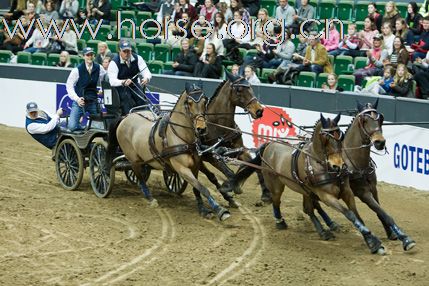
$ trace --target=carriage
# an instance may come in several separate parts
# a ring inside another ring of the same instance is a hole
[[[131,165],[122,153],[119,150],[113,160],[113,166],[108,170],[105,160],[105,158],[110,123],[114,122],[117,116],[109,112],[118,106],[117,96],[117,91],[110,88],[109,83],[103,83],[103,89],[105,94],[111,95],[110,106],[106,105],[108,113],[90,116],[86,128],[81,131],[72,131],[61,128],[57,143],[53,150],[53,159],[55,163],[57,178],[62,187],[67,190],[76,190],[80,185],[83,178],[84,170],[88,167],[91,186],[94,192],[98,197],[103,198],[107,197],[111,192],[114,184],[116,171],[123,171],[129,183],[138,184],[138,179],[131,167]],[[184,180],[176,173],[170,170],[165,170],[163,173],[163,178],[168,191],[174,193],[179,194],[183,193],[186,188],[188,183]],[[149,177],[151,172],[150,166],[144,166],[142,176],[146,181]]]

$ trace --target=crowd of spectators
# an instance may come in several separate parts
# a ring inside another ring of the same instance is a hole
[[[376,1],[369,3],[367,16],[362,24],[348,23],[347,28],[341,36],[337,24],[331,23],[326,32],[313,22],[306,23],[303,27],[306,36],[300,35],[300,25],[308,19],[316,19],[317,7],[312,6],[308,0],[296,0],[292,6],[285,0],[278,0],[272,12],[262,7],[260,0],[168,0],[160,1],[152,0],[129,4],[126,0],[121,3],[138,10],[156,13],[159,22],[166,18],[174,20],[185,19],[189,22],[179,29],[174,23],[170,23],[167,37],[154,42],[168,44],[172,47],[180,47],[180,51],[172,60],[172,69],[163,72],[170,75],[218,78],[222,76],[223,66],[228,65],[232,72],[244,76],[253,84],[259,83],[258,75],[262,69],[274,69],[268,77],[269,82],[279,84],[296,84],[296,76],[303,71],[319,74],[324,73],[328,75],[321,88],[329,90],[342,91],[338,84],[338,77],[334,72],[335,56],[366,57],[366,64],[360,68],[352,67],[347,71],[355,76],[355,90],[395,96],[426,98],[429,96],[429,0],[425,0],[420,7],[416,2],[410,1],[403,19],[394,1],[386,2],[381,13]],[[83,4],[76,0],[12,0],[10,10],[2,16],[10,25],[19,19],[25,28],[34,19],[40,19],[45,27],[54,19],[60,27],[65,19],[74,19],[75,23],[82,24],[86,20],[95,25],[102,20],[104,24],[113,24],[111,0],[89,0]],[[0,49],[9,50],[16,54],[18,51],[56,53],[61,54],[61,61],[56,65],[65,67],[70,66],[69,56],[78,54],[77,36],[68,24],[63,38],[52,36],[47,38],[34,26],[24,38],[23,32],[18,32],[13,38],[9,38],[7,31],[2,31]],[[96,61],[106,65],[113,56],[105,42],[100,42]],[[241,20],[249,24],[252,19],[260,19],[256,23],[253,37],[249,32],[243,37],[246,28],[238,21],[231,25],[231,34],[227,33],[227,24],[233,20]],[[205,34],[205,21],[209,21],[214,28],[212,35],[206,39],[194,37]],[[283,26],[275,23],[265,24],[271,18],[284,19]],[[244,58],[239,52],[243,49],[250,51]],[[199,22],[192,33],[190,28],[195,21]],[[187,31],[187,37],[183,38],[183,29]],[[321,38],[316,37],[320,31],[324,34]],[[292,35],[297,36],[295,42]]]

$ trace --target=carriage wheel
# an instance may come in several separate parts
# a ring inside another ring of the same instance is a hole
[[[112,190],[115,178],[115,168],[111,166],[110,170],[107,169],[108,167],[105,162],[107,146],[107,142],[95,142],[92,148],[89,159],[89,172],[91,185],[93,190],[97,197],[104,198],[110,195]]]
[[[169,192],[172,192],[178,194],[182,194],[185,190],[188,184],[189,183],[182,178],[175,172],[169,172],[163,171],[163,175],[165,184]]]
[[[125,174],[127,179],[130,183],[138,185],[139,183],[139,181],[132,168],[124,171]],[[145,182],[147,182],[148,179],[151,173],[151,169],[149,166],[145,165],[143,167],[142,174]]]
[[[66,139],[60,142],[56,150],[55,156],[56,172],[58,180],[64,189],[69,190],[74,190],[78,188],[82,180],[84,169],[84,163],[83,156],[79,148],[74,140],[70,139]]]

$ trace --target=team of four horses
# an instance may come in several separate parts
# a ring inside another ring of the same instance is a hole
[[[211,98],[207,98],[201,85],[187,83],[184,91],[169,114],[162,116],[157,116],[151,111],[139,111],[122,118],[110,127],[106,161],[111,162],[115,152],[119,147],[130,162],[139,180],[140,187],[145,196],[153,205],[157,204],[146,184],[142,168],[149,166],[154,169],[167,171],[172,170],[192,186],[200,215],[208,217],[214,214],[222,221],[230,217],[230,212],[218,203],[207,188],[198,181],[198,174],[201,170],[216,187],[231,207],[239,207],[232,195],[241,193],[240,185],[256,170],[262,190],[262,200],[266,202],[271,200],[277,229],[286,229],[287,225],[280,211],[281,196],[285,186],[294,191],[302,194],[304,211],[310,218],[321,238],[327,240],[334,238],[332,231],[336,231],[339,227],[320,206],[319,200],[343,214],[362,235],[371,253],[384,254],[385,250],[381,242],[365,225],[356,208],[354,197],[358,197],[374,211],[384,226],[388,238],[392,240],[400,239],[406,252],[417,244],[398,227],[392,218],[380,206],[376,187],[377,181],[374,164],[370,156],[370,149],[372,145],[379,150],[385,149],[385,140],[382,133],[383,115],[377,111],[378,99],[374,104],[368,103],[364,105],[358,103],[357,113],[344,135],[339,128],[340,113],[333,119],[321,117],[315,124],[311,139],[303,140],[298,144],[291,144],[279,138],[261,146],[253,159],[243,144],[241,133],[234,120],[236,106],[241,107],[255,119],[262,117],[263,107],[254,95],[252,87],[244,78],[234,76],[227,72],[227,78],[217,89]],[[217,151],[219,147],[241,150],[237,156],[242,164],[236,174],[229,168]],[[222,186],[213,174],[207,169],[203,161],[209,162],[223,173],[227,178]],[[318,212],[329,229],[325,229],[313,210]],[[211,209],[205,207],[201,194],[206,198]],[[339,201],[344,200],[346,206]]]

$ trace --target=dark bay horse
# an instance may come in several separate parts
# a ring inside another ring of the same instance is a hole
[[[236,149],[241,147],[243,151],[237,157],[242,160],[250,160],[251,156],[244,147],[243,140],[239,129],[234,119],[237,105],[247,111],[255,119],[262,117],[263,113],[263,107],[254,95],[253,90],[248,81],[241,77],[237,77],[226,71],[227,80],[220,84],[213,95],[209,100],[206,113],[208,127],[207,134],[201,137],[202,144],[209,145],[213,145],[221,138],[221,142],[217,147],[224,147]],[[223,173],[227,178],[234,175],[234,172],[222,161],[216,159],[211,152],[203,155],[203,160],[209,162]],[[226,192],[222,192],[221,187],[215,175],[206,168],[203,163],[201,170],[217,188],[229,203],[231,207],[237,207],[232,197]],[[258,171],[258,177],[263,191],[261,196],[267,200],[271,198],[268,190],[264,186],[262,175]],[[237,130],[229,130],[223,127]],[[239,194],[240,190],[234,190]]]
[[[350,172],[349,181],[350,179],[350,186],[354,194],[372,210],[376,213],[379,219],[382,223],[389,239],[394,240],[398,239],[402,242],[405,252],[411,249],[417,244],[406,234],[400,229],[389,214],[380,206],[377,188],[377,179],[375,170],[375,166],[370,156],[370,149],[372,144],[377,150],[383,150],[385,147],[385,139],[382,133],[383,115],[377,111],[378,99],[374,104],[368,103],[364,105],[357,103],[357,107],[358,113],[353,120],[346,132],[343,144],[343,158]],[[328,225],[331,221],[329,217],[321,208],[318,202],[314,202],[314,206],[319,212]],[[310,215],[314,215],[308,206],[305,212]],[[311,202],[305,202],[304,206],[307,204],[311,205]]]
[[[316,195],[322,202],[340,212],[359,230],[372,253],[384,254],[384,248],[379,240],[358,218],[353,192],[350,188],[347,174],[342,156],[341,132],[338,126],[339,114],[334,120],[326,119],[321,115],[320,121],[316,124],[311,141],[297,148],[283,142],[272,142],[262,146],[256,157],[237,172],[237,182],[242,183],[256,168],[250,164],[261,166],[266,186],[272,192],[273,210],[277,228],[286,229],[287,225],[280,212],[281,197],[285,186],[305,196]],[[340,202],[340,198],[346,203],[346,207]]]
[[[151,203],[156,204],[156,200],[152,196],[142,176],[142,169],[144,165],[148,165],[154,169],[163,170],[170,168],[176,172],[185,180],[194,187],[194,192],[196,196],[199,209],[204,208],[200,193],[204,195],[220,220],[226,220],[230,215],[229,211],[218,204],[207,189],[197,179],[201,161],[196,150],[196,144],[198,144],[198,137],[206,132],[206,120],[204,115],[208,98],[204,96],[203,90],[197,86],[186,83],[186,90],[182,93],[170,114],[158,119],[150,111],[143,111],[129,114],[117,124],[113,124],[109,131],[109,139],[107,159],[110,163],[119,144],[125,156],[130,162],[134,171],[140,182],[140,187],[145,196]]]

